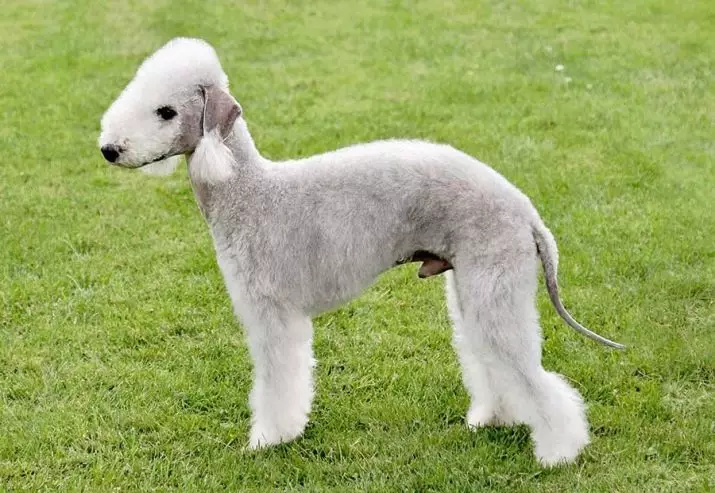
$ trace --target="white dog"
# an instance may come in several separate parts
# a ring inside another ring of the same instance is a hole
[[[253,412],[249,447],[255,448],[290,441],[304,432],[313,396],[312,316],[358,295],[384,271],[406,261],[421,261],[420,277],[446,273],[447,302],[454,325],[454,338],[471,404],[466,421],[473,427],[502,423],[526,423],[531,427],[537,459],[546,466],[574,460],[589,440],[582,397],[558,375],[545,371],[541,364],[541,338],[535,301],[538,260],[542,261],[551,302],[571,327],[609,346],[622,347],[585,329],[570,317],[559,300],[556,281],[557,251],[555,241],[527,197],[494,170],[450,146],[416,141],[394,140],[357,145],[306,159],[275,163],[260,156],[248,131],[239,105],[228,91],[228,80],[213,49],[204,41],[182,38],[173,40],[147,59],[102,119],[101,150],[107,160],[121,167],[136,168],[182,154],[187,156],[190,179],[198,204],[211,230],[219,264],[236,313],[246,327],[255,380],[249,401]]]

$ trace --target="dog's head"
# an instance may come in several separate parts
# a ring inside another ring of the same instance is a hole
[[[137,168],[164,160],[172,156],[193,152],[204,135],[215,130],[224,137],[229,134],[235,121],[241,114],[241,108],[228,92],[228,80],[213,48],[207,43],[199,39],[177,38],[168,43],[144,61],[131,81],[102,117],[99,144],[102,153],[109,163],[128,168]]]

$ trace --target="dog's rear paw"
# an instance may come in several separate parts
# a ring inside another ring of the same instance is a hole
[[[495,410],[491,407],[480,405],[473,405],[469,410],[467,414],[466,421],[467,426],[471,429],[476,429],[494,424],[496,417]]]
[[[274,442],[269,441],[265,434],[257,432],[255,434],[252,430],[247,448],[249,450],[257,450],[281,443],[280,441]]]
[[[580,443],[571,443],[561,444],[550,448],[546,448],[537,444],[535,454],[538,461],[543,467],[553,467],[568,464],[574,462],[580,453],[588,442],[586,441]]]
[[[580,426],[575,425],[565,430],[561,430],[560,434],[552,432],[544,433],[534,433],[533,437],[535,442],[535,454],[537,459],[542,466],[551,467],[571,463],[575,461],[579,454],[589,442],[587,426],[584,424]]]
[[[521,424],[522,422],[515,418],[510,412],[506,411],[503,406],[499,406],[499,408],[496,413],[496,415],[492,423],[495,426],[511,426]]]
[[[474,429],[489,426],[511,426],[521,423],[511,414],[500,407],[496,409],[481,405],[474,405],[468,412],[466,420],[467,425],[470,429]]]

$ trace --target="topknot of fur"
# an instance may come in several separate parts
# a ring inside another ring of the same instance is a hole
[[[159,86],[176,86],[177,91],[185,87],[198,85],[209,86],[214,85],[226,90],[228,89],[228,79],[212,46],[203,40],[191,38],[174,38],[144,61],[138,70],[132,84],[136,86],[150,90]]]

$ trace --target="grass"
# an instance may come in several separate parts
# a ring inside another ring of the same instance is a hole
[[[707,1],[563,2],[290,2],[169,1],[63,2],[4,0],[0,20],[0,239],[0,489],[15,491],[269,491],[707,491],[715,486],[715,319],[714,120],[715,4]],[[562,256],[560,273],[566,305],[590,327],[631,347],[625,352],[611,352],[578,336],[559,321],[542,290],[539,301],[545,335],[545,366],[566,375],[588,400],[593,442],[574,466],[544,471],[534,461],[526,428],[467,430],[462,422],[468,403],[452,350],[440,279],[417,280],[414,265],[392,270],[356,301],[316,320],[317,396],[310,426],[301,440],[260,453],[246,453],[250,367],[240,329],[234,321],[213,256],[210,238],[192,197],[185,170],[163,181],[105,166],[96,147],[99,118],[145,56],[176,34],[204,37],[216,45],[260,149],[272,159],[306,155],[369,139],[408,136],[448,142],[493,165],[531,197],[560,241]]]

